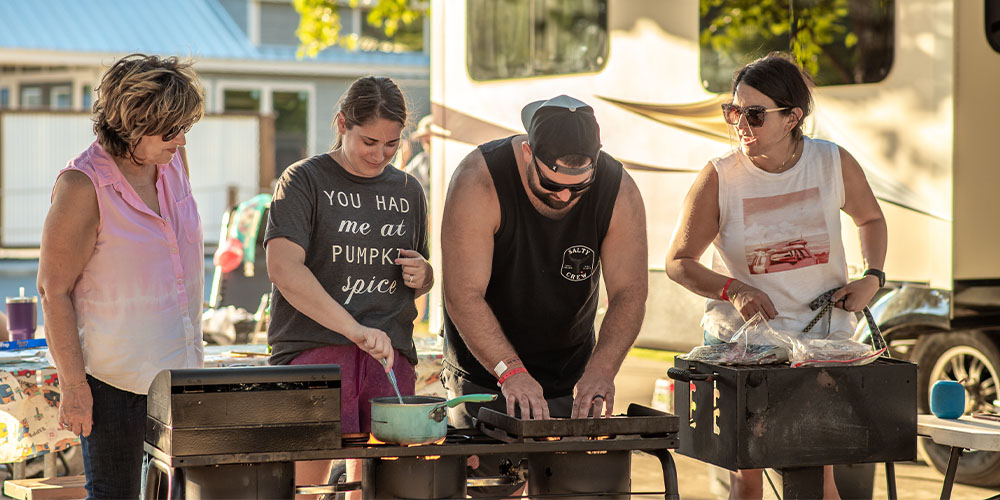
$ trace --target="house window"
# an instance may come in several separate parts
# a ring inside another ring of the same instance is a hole
[[[43,89],[38,86],[22,86],[20,90],[20,108],[39,108],[43,107]]]
[[[68,109],[72,108],[72,86],[67,85],[58,86],[52,87],[50,93],[50,107],[53,109]]]
[[[9,97],[9,89],[5,87],[0,89],[0,108],[6,108],[10,106]]]
[[[28,109],[36,108],[68,109],[72,108],[72,84],[65,82],[53,83],[23,84],[20,88],[20,107]]]
[[[275,116],[275,168],[278,173],[289,165],[306,157],[307,153],[308,111],[308,93],[303,91],[277,91],[272,93],[272,100]]]
[[[894,53],[894,0],[884,0],[868,2],[848,2],[843,5],[836,2],[801,2],[760,4],[755,0],[700,0],[700,67],[703,86],[710,91],[719,93],[730,92],[733,73],[747,63],[772,51],[792,52],[817,85],[837,85],[879,82],[887,76],[892,65]]]
[[[81,98],[82,107],[84,110],[88,110],[92,108],[93,94],[93,87],[90,85],[83,86]]]
[[[470,76],[475,80],[490,80],[599,71],[606,63],[608,52],[607,0],[467,0],[467,66]]]
[[[274,90],[263,84],[262,89],[225,89],[223,93],[223,110],[229,112],[274,113],[275,137],[274,155],[276,175],[280,175],[285,167],[306,157],[308,152],[309,122],[309,91],[300,90]],[[262,97],[267,97],[266,101],[262,106]]]
[[[227,89],[224,93],[224,102],[223,109],[227,112],[234,112],[247,111],[256,113],[260,111],[260,90],[231,90]]]

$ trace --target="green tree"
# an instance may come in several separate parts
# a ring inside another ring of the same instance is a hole
[[[300,22],[296,34],[301,42],[296,55],[301,58],[305,56],[314,57],[322,50],[336,44],[351,50],[361,49],[386,49],[384,42],[388,41],[396,50],[420,50],[422,46],[422,21],[427,10],[412,0],[378,0],[372,3],[365,20],[367,24],[379,30],[384,36],[360,36],[355,33],[343,36],[339,8],[344,3],[336,0],[294,0],[293,4],[300,17]],[[348,5],[355,9],[362,3],[358,0],[349,0]]]

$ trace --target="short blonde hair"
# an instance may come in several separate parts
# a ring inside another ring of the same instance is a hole
[[[139,54],[131,54],[116,61],[104,74],[96,91],[97,98],[93,106],[94,131],[101,146],[112,156],[129,159],[136,163],[142,163],[142,159],[135,156],[135,150],[142,136],[161,135],[190,126],[202,118],[204,111],[203,90],[190,61],[182,61],[173,56],[164,58]]]

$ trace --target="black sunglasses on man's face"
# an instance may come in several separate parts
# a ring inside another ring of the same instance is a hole
[[[588,189],[593,183],[596,177],[596,169],[592,169],[592,172],[588,179],[580,183],[567,185],[555,182],[549,179],[541,172],[538,159],[532,153],[532,160],[534,164],[540,186],[548,191],[557,192],[567,189],[573,192],[579,192]]]
[[[747,122],[749,126],[757,128],[763,126],[764,121],[768,112],[790,109],[788,107],[766,108],[760,105],[752,105],[744,107],[729,103],[721,105],[724,117],[726,122],[731,125],[738,125],[741,115],[746,117]]]

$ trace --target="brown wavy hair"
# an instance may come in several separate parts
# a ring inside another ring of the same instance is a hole
[[[731,92],[734,96],[739,83],[745,83],[772,99],[778,107],[790,108],[779,112],[784,115],[792,114],[792,108],[800,108],[802,115],[791,132],[794,139],[800,139],[803,134],[802,128],[804,119],[811,113],[813,101],[811,90],[813,83],[809,75],[798,65],[790,54],[779,52],[773,52],[744,66],[736,72],[733,79]]]
[[[142,136],[161,135],[190,126],[202,118],[204,113],[203,89],[190,61],[182,61],[173,56],[163,58],[153,55],[131,54],[116,61],[104,74],[96,90],[97,96],[93,106],[94,131],[101,146],[110,154],[115,157],[128,159],[140,165],[144,160],[135,155],[135,151]]]
[[[392,79],[385,77],[368,76],[357,79],[342,96],[339,101],[340,112],[344,116],[347,129],[367,123],[371,120],[381,118],[397,122],[405,127],[408,117],[405,99],[400,89]],[[338,134],[333,149],[340,148],[344,139]],[[336,134],[337,129],[335,124],[333,128]]]

